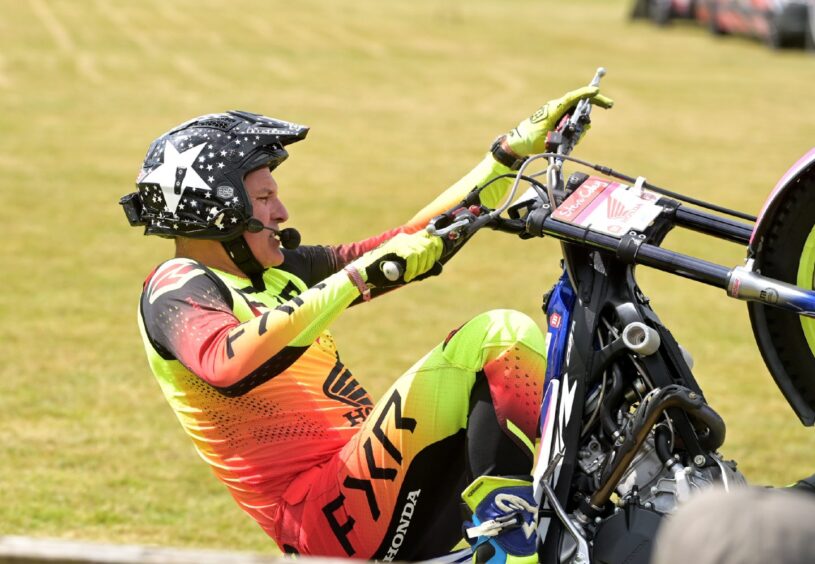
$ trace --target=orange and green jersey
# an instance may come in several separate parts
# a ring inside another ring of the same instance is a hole
[[[151,367],[165,396],[198,451],[242,507],[272,535],[281,493],[294,477],[329,457],[348,442],[373,405],[368,395],[341,362],[327,325],[360,294],[343,271],[328,277],[309,288],[302,279],[282,269],[268,269],[264,274],[265,291],[256,291],[247,280],[205,267],[191,259],[176,258],[163,263],[146,280],[141,300],[139,320]]]

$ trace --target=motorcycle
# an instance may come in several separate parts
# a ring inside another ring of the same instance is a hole
[[[725,421],[708,405],[692,371],[693,361],[660,320],[635,279],[635,266],[642,265],[723,289],[729,297],[746,301],[758,346],[774,380],[804,426],[815,422],[815,148],[799,160],[779,181],[757,217],[679,194],[570,155],[590,121],[591,104],[582,101],[548,137],[547,152],[528,158],[517,172],[507,201],[495,210],[479,205],[479,186],[457,207],[433,219],[426,230],[442,238],[450,254],[483,227],[529,239],[547,236],[561,240],[563,275],[542,300],[548,326],[547,382],[540,412],[540,439],[533,478],[535,497],[539,504],[537,529],[539,562],[568,564],[648,563],[656,532],[667,515],[696,492],[716,485],[728,489],[747,483],[735,464],[717,452],[725,438]],[[747,247],[745,264],[730,268],[660,247],[665,237],[673,228],[685,228]],[[601,175],[576,172],[565,178],[564,164],[575,163]],[[466,561],[470,556],[466,550],[434,561]],[[399,277],[399,264],[383,267],[386,276]],[[547,163],[545,171],[526,173],[535,161]],[[600,68],[591,85],[598,85],[605,71]],[[516,200],[520,186],[530,187]]]

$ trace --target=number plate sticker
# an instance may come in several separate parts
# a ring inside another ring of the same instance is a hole
[[[662,207],[656,204],[659,196],[654,192],[629,186],[597,177],[590,177],[559,206],[552,215],[554,219],[583,227],[595,231],[619,237],[630,231],[643,232],[662,211]]]

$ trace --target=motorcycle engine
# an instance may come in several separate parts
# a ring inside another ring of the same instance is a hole
[[[695,465],[684,466],[676,459],[663,463],[658,456],[654,447],[653,435],[646,441],[619,483],[616,490],[621,499],[636,491],[643,505],[662,514],[672,513],[679,504],[683,503],[696,493],[714,485],[728,488],[747,485],[743,475],[737,471],[735,463],[731,461],[724,461],[717,452],[710,455],[716,465],[699,467]]]
[[[597,518],[593,527],[591,561],[597,564],[647,564],[650,560],[653,542],[664,515],[669,514],[693,495],[704,489],[715,485],[727,488],[746,485],[746,480],[731,461],[725,461],[716,453],[709,455],[716,464],[700,467],[695,465],[683,466],[677,456],[664,463],[656,453],[653,433],[644,443],[615,489],[619,499],[614,513],[604,518]],[[597,483],[607,455],[599,442],[593,436],[580,451],[578,461],[580,468]],[[573,554],[567,541],[562,548],[562,555]],[[562,562],[574,561],[569,558],[561,558]]]

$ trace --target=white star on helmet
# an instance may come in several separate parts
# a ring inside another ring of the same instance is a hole
[[[179,153],[172,143],[167,142],[164,147],[163,163],[146,175],[140,182],[145,183],[155,183],[159,185],[164,195],[167,211],[175,213],[181,198],[187,188],[200,188],[205,189],[210,188],[193,168],[192,164],[206,145],[206,142]],[[186,169],[178,194],[175,192],[176,176],[176,169]]]

